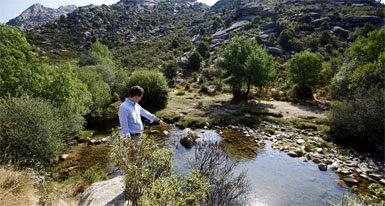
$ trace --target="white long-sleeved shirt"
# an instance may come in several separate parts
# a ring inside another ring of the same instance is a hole
[[[139,133],[143,131],[143,124],[141,120],[141,116],[142,116],[150,120],[151,124],[156,118],[157,117],[155,115],[142,108],[138,103],[133,102],[127,98],[126,98],[124,102],[120,105],[118,113],[119,118],[121,127],[121,135],[125,135],[129,137],[130,137],[130,133]]]

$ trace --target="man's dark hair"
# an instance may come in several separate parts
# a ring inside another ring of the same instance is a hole
[[[138,96],[136,95],[142,96],[144,92],[144,89],[139,86],[132,86],[129,91],[129,97],[133,97]]]

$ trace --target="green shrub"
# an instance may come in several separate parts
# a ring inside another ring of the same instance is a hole
[[[188,59],[188,68],[192,71],[197,71],[201,68],[200,67],[202,60],[202,56],[198,53],[200,52],[194,51]]]
[[[86,68],[79,68],[78,73],[80,80],[87,85],[88,90],[92,96],[92,102],[89,106],[90,110],[90,115],[94,117],[101,117],[105,115],[107,106],[111,103],[111,94],[109,85],[103,81],[102,76],[99,74]]]
[[[78,65],[80,66],[99,65],[105,64],[110,65],[114,64],[113,63],[111,59],[111,54],[107,46],[102,44],[98,41],[95,41],[97,42],[91,44],[91,48],[88,52],[84,54],[79,58]]]
[[[205,179],[201,177],[197,171],[192,172],[187,178],[178,177],[173,173],[171,158],[173,153],[172,149],[160,148],[158,146],[153,138],[144,136],[141,141],[137,141],[130,138],[123,138],[115,137],[112,153],[112,157],[119,167],[124,170],[127,174],[124,181],[125,185],[125,193],[127,200],[131,201],[133,205],[200,205],[203,201],[208,190],[208,185]]]
[[[181,96],[185,94],[185,91],[181,90],[180,90],[175,94]]]
[[[8,97],[0,99],[0,156],[2,161],[6,161],[9,160],[15,163],[28,166],[48,166],[56,159],[55,155],[63,148],[64,144],[63,137],[64,133],[65,120],[58,115],[59,110],[42,99],[36,99],[26,96],[20,97]]]
[[[150,111],[157,111],[166,107],[168,100],[168,89],[167,82],[165,78],[161,73],[153,71],[136,71],[130,76],[127,86],[127,92],[125,93],[125,97],[128,97],[128,89],[136,85],[141,86],[144,90],[144,94],[142,99],[140,103],[142,106]]]
[[[209,46],[208,42],[204,41],[200,41],[198,44],[197,49],[196,49],[203,58],[208,58],[210,55],[209,51],[210,49],[210,44]]]
[[[166,64],[163,65],[162,68],[163,73],[165,77],[169,80],[173,80],[177,75],[178,70],[179,68],[177,62],[173,61],[173,62]]]
[[[306,51],[297,53],[289,60],[289,71],[290,79],[292,83],[296,84],[294,91],[296,91],[297,97],[304,98],[312,98],[311,87],[318,83],[319,75],[322,67],[322,63],[323,57],[318,53],[313,53]]]

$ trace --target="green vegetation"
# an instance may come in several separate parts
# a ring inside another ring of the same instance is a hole
[[[168,89],[167,82],[165,78],[161,73],[152,71],[136,71],[130,76],[127,86],[127,92],[125,93],[125,97],[129,96],[128,95],[128,89],[133,86],[137,85],[141,86],[144,90],[144,95],[141,101],[142,106],[150,111],[157,111],[166,107],[168,100]]]
[[[126,198],[131,201],[133,205],[162,205],[172,203],[179,205],[199,205],[205,200],[207,191],[209,190],[209,186],[205,178],[201,176],[197,170],[193,171],[188,177],[184,178],[175,175],[172,169],[172,164],[171,159],[173,150],[164,148],[160,149],[153,138],[144,136],[142,141],[137,141],[130,138],[120,138],[116,137],[112,152],[112,157],[119,167],[128,173],[125,177],[125,190]]]
[[[231,86],[233,94],[235,100],[239,100],[248,98],[249,93],[251,86],[255,86],[262,87],[268,83],[270,79],[270,75],[272,64],[272,57],[268,55],[264,49],[254,40],[246,39],[236,39],[224,50],[223,55],[224,60],[218,62],[218,67],[225,71],[225,78],[229,78],[228,82]]]
[[[63,137],[66,129],[64,128],[66,119],[59,115],[61,112],[47,102],[41,99],[32,98],[27,96],[20,97],[8,97],[0,99],[0,151],[1,163],[6,163],[9,161],[25,166],[47,166],[53,163],[56,159],[56,155],[64,146],[64,141]]]
[[[329,115],[331,130],[335,135],[335,138],[340,141],[358,144],[362,148],[364,144],[368,146],[383,145],[383,140],[384,128],[383,124],[384,120],[384,92],[385,72],[384,68],[385,62],[385,50],[383,46],[385,43],[385,28],[369,33],[367,38],[360,38],[352,44],[348,51],[348,55],[340,70],[333,79],[332,86],[335,97],[340,101],[334,102]]]
[[[306,51],[295,54],[290,60],[289,63],[289,70],[290,78],[291,82],[295,85],[294,91],[296,92],[295,96],[302,98],[312,98],[312,92],[311,88],[318,82],[319,74],[321,70],[322,66],[322,56],[318,53],[313,53]]]
[[[190,57],[188,59],[188,68],[192,71],[198,71],[200,69],[202,60],[202,57],[199,52],[195,51],[190,55]]]

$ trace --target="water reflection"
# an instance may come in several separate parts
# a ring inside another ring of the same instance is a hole
[[[319,170],[317,165],[311,162],[303,162],[296,158],[291,158],[286,154],[277,150],[272,149],[270,143],[261,148],[254,142],[252,138],[245,137],[233,131],[223,131],[222,138],[215,130],[197,130],[199,136],[213,142],[221,142],[221,146],[235,159],[242,160],[236,172],[246,169],[248,178],[252,188],[250,199],[250,205],[267,205],[271,206],[292,205],[329,205],[333,202],[336,203],[342,199],[344,193],[353,196],[346,188],[338,185],[339,177],[332,171],[323,172]],[[173,127],[168,138],[162,138],[166,147],[174,149],[174,154],[172,159],[174,166],[175,172],[185,175],[189,173],[189,167],[195,152],[194,148],[187,149],[180,145],[179,140],[182,135],[182,130]]]

